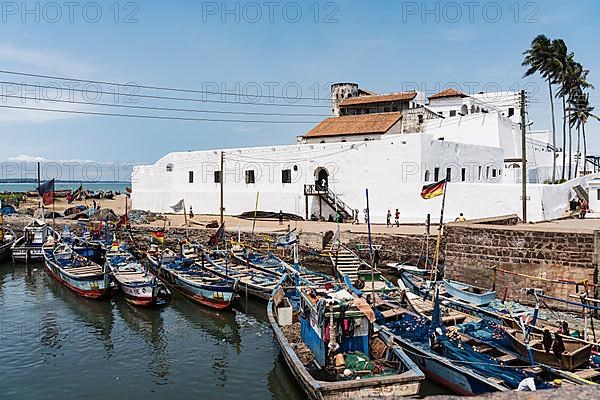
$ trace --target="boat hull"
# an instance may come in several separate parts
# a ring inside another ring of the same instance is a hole
[[[12,254],[12,258],[14,262],[20,262],[24,263],[35,262],[42,262],[44,259],[44,252],[41,245],[37,246],[37,245],[30,246],[24,245],[19,245],[17,241],[11,250]]]
[[[484,293],[479,294],[470,292],[465,290],[471,288],[476,288],[475,287],[457,282],[454,281],[444,280],[444,288],[447,293],[452,296],[460,300],[471,304],[477,306],[481,306],[486,305],[490,303],[496,299],[496,291],[488,291]]]
[[[155,285],[154,286],[149,282],[148,284],[130,285],[121,282],[117,279],[115,279],[118,287],[123,294],[124,298],[130,303],[137,306],[148,307],[154,306],[160,303],[162,298],[158,293],[159,287]]]
[[[181,278],[176,274],[165,268],[161,268],[155,258],[148,258],[151,271],[166,285],[184,296],[197,303],[215,309],[222,310],[226,310],[231,308],[235,299],[235,287],[231,286],[224,287],[198,284],[199,285],[193,285]]]
[[[96,275],[89,277],[78,279],[76,279],[63,271],[58,265],[45,256],[45,268],[49,275],[57,281],[80,296],[92,299],[100,299],[108,296],[110,290],[107,284],[108,280],[105,274]]]
[[[0,244],[0,261],[2,261],[8,258],[9,257],[11,248],[14,242],[14,240],[12,240],[12,241]]]
[[[446,360],[430,352],[427,352],[420,348],[412,345],[408,342],[397,336],[392,335],[395,341],[405,350],[407,354],[425,374],[427,378],[445,387],[455,393],[460,395],[469,396],[501,391],[507,391],[507,389],[492,382],[483,377],[461,369],[448,360]]]

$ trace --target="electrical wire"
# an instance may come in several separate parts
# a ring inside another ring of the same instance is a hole
[[[190,89],[169,87],[149,85],[144,85],[135,83],[131,84],[122,84],[114,82],[99,80],[92,80],[68,77],[63,77],[48,75],[13,71],[5,70],[0,70],[0,74],[4,74],[22,76],[59,80],[84,83],[91,83],[103,85],[132,86],[143,89],[169,91],[203,94],[212,94],[229,95],[250,97],[259,98],[265,98],[290,99],[290,97],[285,96],[265,95],[234,93],[223,92],[207,91],[195,89]],[[296,100],[308,100],[314,101],[316,100],[329,101],[332,99],[326,98],[319,99],[312,97],[295,97]]]
[[[301,124],[312,123],[309,121],[288,121],[266,120],[252,120],[230,119],[195,118],[187,117],[160,116],[137,114],[110,113],[102,112],[83,111],[71,110],[66,110],[46,108],[32,107],[18,106],[0,105],[1,108],[36,111],[52,112],[70,114],[105,116],[137,118],[164,120],[194,121],[203,122],[225,122],[248,123],[288,124]]]

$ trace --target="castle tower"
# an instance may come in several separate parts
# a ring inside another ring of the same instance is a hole
[[[341,102],[345,99],[352,97],[357,97],[359,92],[359,88],[358,84],[354,83],[335,83],[331,85],[332,114],[337,117],[340,116],[340,110],[339,106]]]

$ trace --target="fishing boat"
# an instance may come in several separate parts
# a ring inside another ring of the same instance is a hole
[[[150,270],[168,286],[193,301],[208,307],[222,310],[231,308],[235,299],[237,283],[236,279],[229,279],[218,276],[196,264],[195,260],[181,257],[170,249],[160,250],[157,245],[152,245],[147,253]]]
[[[109,274],[102,266],[76,253],[71,247],[64,243],[59,243],[55,245],[54,240],[50,239],[43,247],[43,255],[47,272],[57,281],[76,293],[84,297],[96,299],[105,297],[109,294],[110,288]]]
[[[333,277],[310,270],[301,266],[300,267],[296,261],[294,266],[289,264],[271,252],[262,253],[251,248],[240,244],[235,244],[231,249],[232,256],[240,263],[268,273],[276,275],[280,277],[286,274],[293,274],[298,275],[300,281],[304,284],[321,286],[328,282],[334,282]],[[298,251],[295,247],[294,251]]]
[[[40,262],[44,260],[44,251],[41,247],[51,235],[51,228],[43,221],[35,219],[24,228],[24,234],[14,242],[11,248],[12,257],[14,262]]]
[[[371,334],[373,317],[372,311],[365,301],[351,295],[339,286],[329,291],[305,287],[297,291],[296,287],[284,288],[281,284],[274,292],[267,306],[268,318],[287,365],[299,384],[310,399],[373,398],[394,398],[417,395],[425,376],[400,348],[380,333]],[[329,353],[330,348],[338,349]],[[298,318],[293,317],[298,312]]]
[[[554,339],[545,345],[543,335],[533,333],[529,334],[529,350],[523,332],[508,329],[507,333],[512,343],[513,348],[524,358],[528,358],[530,349],[535,362],[568,371],[572,371],[589,363],[592,349],[592,345],[584,343],[580,341],[568,338],[557,334]],[[565,350],[559,354],[555,354],[553,350],[553,343],[556,339],[563,343],[562,347]]]
[[[15,240],[15,235],[13,231],[9,228],[4,228],[3,223],[3,217],[0,212],[0,261],[2,261],[9,257],[11,248]]]
[[[260,270],[240,264],[236,264],[227,260],[228,254],[222,251],[215,251],[204,254],[204,258],[200,261],[202,268],[207,270],[218,276],[223,278],[236,279],[238,282],[238,290],[241,295],[249,295],[257,299],[268,301],[272,292],[280,280],[281,276]]]
[[[496,299],[496,292],[475,286],[460,282],[446,279],[443,282],[446,293],[462,301],[478,306],[487,305]]]
[[[106,264],[112,278],[128,302],[138,306],[152,306],[164,303],[170,293],[166,286],[146,269],[132,254],[115,244],[106,254]]]

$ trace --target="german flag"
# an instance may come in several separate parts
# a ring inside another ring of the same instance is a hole
[[[424,199],[431,199],[441,195],[445,192],[446,181],[445,179],[438,182],[428,185],[423,186],[421,193],[421,197]]]
[[[150,234],[152,238],[156,240],[160,243],[162,244],[163,243],[165,239],[165,235],[164,231],[151,231]]]

